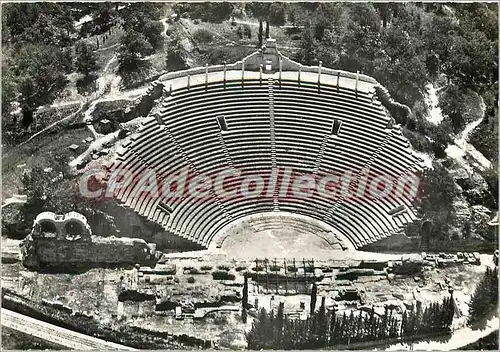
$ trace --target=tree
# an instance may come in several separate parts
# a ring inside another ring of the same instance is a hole
[[[316,282],[313,282],[312,287],[310,298],[310,314],[313,315],[315,311],[317,299],[317,286]]]
[[[82,202],[77,191],[71,183],[66,181],[70,173],[68,165],[64,158],[56,154],[53,158],[53,162],[51,165],[53,169],[51,172],[46,172],[40,167],[36,166],[28,172],[23,173],[22,180],[22,188],[21,192],[27,196],[27,201],[24,203],[22,211],[24,220],[28,226],[32,226],[34,220],[40,212],[49,211],[59,214],[66,213],[73,210],[82,212],[85,216],[89,214],[84,209],[85,202]],[[62,180],[55,177],[62,174]],[[66,194],[62,198],[61,194]]]
[[[96,71],[100,68],[97,64],[97,57],[90,45],[84,42],[78,42],[75,48],[75,66],[77,71],[87,76],[92,72]]]
[[[242,321],[245,325],[247,322],[247,316],[248,314],[246,309],[242,309]]]
[[[259,313],[259,318],[253,321],[250,331],[245,334],[249,349],[253,349],[257,350],[265,348],[267,343],[269,343],[267,336],[269,325],[269,317],[265,309],[263,307]]]
[[[44,45],[63,47],[70,45],[72,41],[72,36],[75,31],[71,9],[69,4],[59,3],[37,2],[39,3],[11,3],[5,4],[2,8],[3,25],[5,25],[7,30],[8,36],[13,43],[18,43],[22,42],[31,44]],[[2,35],[5,31],[2,27]]]
[[[279,305],[276,320],[277,324],[275,331],[275,342],[274,347],[275,349],[279,349],[282,347],[283,343],[283,339],[284,319],[284,303],[280,301]]]
[[[487,268],[487,269],[477,286],[471,298],[469,305],[469,312],[468,323],[470,324],[481,318],[491,310],[496,308],[498,304],[498,270],[496,266],[494,269]]]
[[[325,303],[326,297],[322,297],[320,308],[317,314],[317,321],[316,336],[315,338],[317,347],[323,348],[327,346],[328,338],[328,325],[326,313],[326,308]]]
[[[95,17],[95,22],[99,28],[99,33],[102,33],[108,30],[111,26],[114,19],[117,15],[117,12],[113,3],[107,2],[97,3],[95,9],[93,13],[94,19]]]
[[[17,93],[17,86],[12,66],[9,61],[9,57],[4,56],[2,60],[2,107],[2,114],[4,114],[4,117],[9,113],[11,108],[11,104],[15,101]]]
[[[435,239],[447,239],[447,228],[449,223],[454,219],[455,215],[453,207],[453,201],[458,191],[454,180],[445,168],[441,164],[433,163],[434,169],[426,170],[420,175],[419,194],[417,198],[420,206],[419,211],[421,217],[430,221],[434,224],[433,237],[438,237]]]
[[[191,18],[196,19],[201,19],[208,22],[219,23],[230,18],[232,12],[234,8],[234,4],[227,2],[204,2],[202,3],[192,3],[185,7]]]
[[[262,47],[263,41],[263,25],[262,20],[259,20],[259,24],[258,39],[258,44],[259,48]]]
[[[274,26],[282,26],[285,24],[286,20],[286,12],[283,4],[278,2],[272,2],[269,8],[269,14],[268,16],[270,24]]]
[[[475,89],[479,92],[482,92],[498,81],[498,29],[497,16],[496,12],[489,10],[487,6],[468,6],[463,8],[459,8],[458,14],[459,20],[455,26],[455,34],[448,39],[452,49],[452,54],[444,68],[443,72],[446,73],[451,81],[459,85]],[[481,17],[481,21],[477,20]]]
[[[246,10],[250,12],[252,16],[260,20],[266,19],[269,14],[269,9],[270,5],[269,3],[261,2],[249,2],[251,3],[246,3],[245,6]]]
[[[266,39],[270,38],[270,34],[269,21],[266,21],[266,25],[265,36]]]
[[[147,21],[144,26],[144,28],[143,32],[151,45],[154,49],[158,49],[162,47],[163,42],[163,38],[162,33],[164,29],[164,26],[162,22],[156,21]]]
[[[466,108],[468,102],[464,102],[463,98],[467,90],[455,85],[450,85],[445,88],[439,100],[439,107],[442,109],[443,115],[450,119],[454,132],[459,132],[465,125],[463,114],[464,111],[467,111],[467,106]]]
[[[187,64],[188,54],[186,50],[182,44],[182,39],[178,32],[173,32],[169,39],[167,47],[168,48],[167,53],[167,68],[170,70],[176,70],[183,69],[187,68]]]
[[[310,20],[305,26],[303,30],[300,45],[300,49],[297,54],[296,57],[297,60],[306,65],[312,65],[317,58],[317,52],[318,48],[316,38],[315,40],[314,34],[313,25]]]
[[[154,3],[150,2],[139,2],[130,4],[120,12],[120,16],[122,19],[123,26],[126,31],[131,30],[142,33],[147,36],[145,29],[147,23],[151,21],[158,21],[160,18],[160,13],[158,9],[158,5]]]
[[[143,34],[132,30],[128,30],[122,38],[121,41],[121,45],[119,51],[119,55],[118,59],[120,64],[120,70],[126,70],[131,69],[145,56],[153,53],[153,49],[151,45],[147,40]]]
[[[14,58],[16,65],[13,71],[17,88],[19,95],[19,101],[23,115],[23,126],[28,127],[33,120],[33,113],[38,106],[44,105],[52,102],[63,89],[67,82],[64,73],[65,68],[64,62],[65,58],[61,49],[43,45],[33,45],[29,44],[21,47],[14,53]]]
[[[248,275],[249,274],[245,273],[244,278],[244,282],[242,298],[242,305],[244,310],[248,309]]]

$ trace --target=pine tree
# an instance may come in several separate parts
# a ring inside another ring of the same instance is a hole
[[[402,317],[400,333],[401,336],[405,336],[407,335],[408,327],[408,320],[407,311],[406,309],[403,313]]]
[[[314,314],[316,306],[317,298],[317,287],[316,282],[313,282],[311,293],[310,306],[310,313],[311,315]]]
[[[322,297],[321,301],[321,305],[318,313],[317,314],[318,319],[317,320],[317,327],[316,331],[317,335],[317,346],[323,348],[327,346],[328,336],[328,326],[327,321],[325,301],[326,301],[326,297]]]
[[[280,301],[279,305],[276,321],[275,342],[276,340],[275,347],[276,349],[280,349],[283,348],[283,339],[284,319],[284,303]]]
[[[246,272],[244,275],[244,283],[242,297],[242,302],[243,308],[244,310],[248,309],[248,275]]]
[[[481,280],[478,284],[476,288],[469,304],[469,313],[468,324],[472,323],[498,305],[498,271],[496,267],[493,271],[488,267]]]
[[[245,325],[247,322],[247,313],[246,309],[242,309],[242,321]]]
[[[262,20],[259,20],[259,27],[258,36],[259,48],[262,47],[263,41],[263,25]]]
[[[336,322],[336,318],[335,307],[330,316],[329,337],[328,345],[332,347],[335,343],[335,334]]]
[[[368,336],[370,340],[376,338],[376,319],[375,314],[373,306],[370,312],[369,323],[369,334]]]
[[[266,347],[267,338],[266,334],[266,330],[268,326],[268,315],[265,309],[263,307],[259,313],[259,318],[253,322],[251,330],[246,334],[246,338],[249,349],[254,349],[258,350]]]
[[[414,311],[412,307],[408,315],[408,320],[405,332],[405,336],[407,336],[412,335],[413,331],[413,324],[415,319],[414,315]]]
[[[398,321],[396,317],[392,316],[391,317],[390,322],[389,338],[399,337],[398,328]]]
[[[271,310],[269,316],[268,323],[265,331],[266,341],[266,349],[273,349],[276,343],[275,338],[276,334],[275,329],[276,331],[276,319],[274,314],[274,310]]]
[[[444,328],[446,329],[450,329],[453,322],[454,315],[455,311],[454,303],[453,292],[451,292],[451,297],[450,295],[449,301],[447,305],[447,310],[446,310],[448,315],[446,317]],[[497,289],[498,291],[498,287],[497,285]],[[497,299],[498,301],[498,296]]]
[[[265,36],[266,40],[268,38],[270,38],[270,32],[269,21],[266,21],[266,25]]]
[[[356,340],[358,341],[362,341],[363,339],[363,313],[362,315],[359,311],[358,320],[356,324]]]
[[[354,311],[351,310],[351,312],[348,319],[347,330],[347,343],[349,344],[355,335],[356,331],[355,324],[356,319],[355,321]]]
[[[344,312],[342,317],[339,334],[339,341],[340,339],[341,343],[345,343],[347,339],[346,340],[347,334],[346,335],[347,325],[347,320],[346,313]]]
[[[385,308],[384,315],[382,319],[380,328],[377,332],[378,339],[379,338],[384,338],[387,330],[388,320],[389,315],[388,311],[389,311],[387,306],[385,306]]]

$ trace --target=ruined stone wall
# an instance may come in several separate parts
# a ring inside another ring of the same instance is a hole
[[[125,111],[124,116],[124,121],[129,121],[136,118],[140,116],[147,116],[154,105],[154,101],[162,96],[163,92],[164,85],[158,81],[154,81],[147,91],[146,94],[141,97],[137,104],[130,108]]]
[[[57,268],[63,268],[74,265],[79,266],[91,266],[125,264],[133,264],[152,265],[159,259],[161,252],[156,251],[156,246],[141,239],[123,238],[108,237],[108,238],[92,236],[90,241],[80,240],[71,241],[62,239],[50,238],[33,238],[30,236],[21,243],[24,265],[29,267],[40,268],[48,267]]]

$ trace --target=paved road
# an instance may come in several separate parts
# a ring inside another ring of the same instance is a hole
[[[23,315],[1,307],[1,325],[26,334],[45,340],[70,349],[85,350],[93,349],[104,350],[114,349],[123,350],[135,350],[127,346],[121,345],[76,332]]]

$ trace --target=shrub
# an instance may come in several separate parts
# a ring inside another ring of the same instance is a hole
[[[201,265],[201,270],[207,271],[212,270],[212,266],[207,265],[203,265],[202,267]]]
[[[201,29],[196,30],[193,34],[193,39],[198,42],[201,43],[210,43],[213,39],[213,35],[209,30],[201,28]]]
[[[220,264],[222,265],[218,265],[217,268],[220,270],[229,271],[230,269],[230,267],[229,266],[225,264]]]
[[[247,24],[244,24],[243,27],[243,32],[244,36],[247,36],[249,40],[250,38],[251,40],[252,34],[251,27]]]
[[[239,60],[252,53],[253,49],[246,47],[238,47],[220,47],[212,49],[208,56],[208,63],[212,65],[224,64],[224,61],[229,62],[235,62]]]
[[[200,24],[200,20],[198,19],[196,19],[192,22],[196,25]]]
[[[187,282],[191,284],[195,283],[195,278],[191,276],[189,278],[188,276]]]
[[[222,270],[219,270],[212,273],[212,276],[214,280],[233,280],[235,279],[235,275],[232,274]]]
[[[242,39],[243,37],[243,31],[242,26],[239,26],[236,32],[239,38]]]
[[[281,26],[285,24],[286,18],[285,8],[284,8],[283,4],[274,2],[270,5],[269,12],[269,18],[270,24],[277,26]]]
[[[240,265],[238,266],[234,269],[238,272],[242,271],[247,269],[247,266],[243,265]]]

